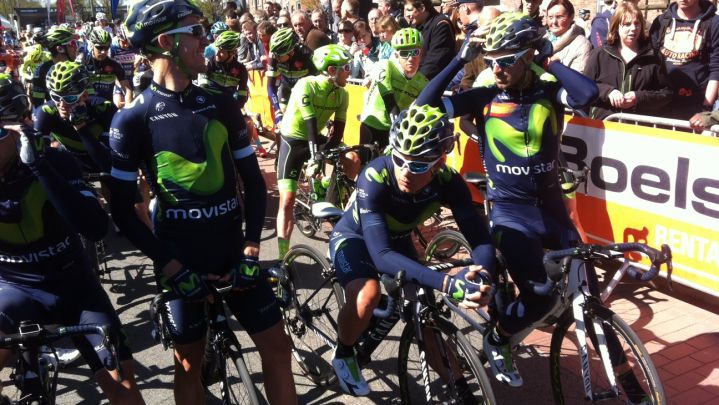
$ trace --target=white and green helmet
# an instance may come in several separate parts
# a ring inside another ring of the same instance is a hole
[[[329,66],[334,66],[339,67],[348,64],[352,59],[352,57],[348,50],[341,46],[336,44],[329,44],[316,49],[313,54],[313,62],[317,69],[322,72],[326,72]]]
[[[419,106],[412,104],[409,109],[402,111],[394,121],[390,131],[390,146],[395,150],[406,156],[419,157],[434,159],[438,158],[444,153],[448,153],[454,148],[454,138],[452,134],[452,127],[445,114],[438,108],[427,105]]]
[[[423,39],[422,35],[420,31],[414,28],[403,28],[396,32],[392,38],[391,45],[394,50],[398,50],[413,49],[422,48],[423,44]]]

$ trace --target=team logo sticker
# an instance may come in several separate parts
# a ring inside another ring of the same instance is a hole
[[[165,106],[166,106],[164,102],[158,102],[155,107],[156,111],[160,112],[164,110]]]
[[[197,96],[196,101],[199,104],[204,104],[206,100],[207,99],[203,96]]]

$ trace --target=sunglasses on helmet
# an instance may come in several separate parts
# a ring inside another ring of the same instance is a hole
[[[406,159],[401,156],[393,151],[392,154],[392,159],[393,163],[397,168],[401,170],[406,167],[410,173],[415,174],[422,174],[427,172],[443,157],[440,157],[434,160],[429,162],[421,161],[414,161]]]
[[[161,33],[165,35],[176,34],[188,34],[196,38],[204,38],[207,34],[204,25],[200,24],[194,24],[192,25],[184,26],[171,30]],[[155,40],[160,36],[158,35]]]
[[[82,96],[84,92],[82,92],[78,94],[66,95],[61,95],[50,91],[50,95],[51,99],[57,103],[63,102],[67,104],[74,104],[80,101],[81,97]]]
[[[404,59],[418,56],[420,52],[420,49],[412,49],[408,50],[399,50],[398,53],[399,57]]]
[[[526,49],[517,53],[503,56],[495,58],[489,57],[484,57],[484,62],[486,66],[493,69],[496,65],[503,69],[511,67],[515,65],[530,49]]]

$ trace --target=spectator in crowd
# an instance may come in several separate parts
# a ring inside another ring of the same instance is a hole
[[[373,36],[366,22],[360,20],[353,24],[355,41],[350,48],[350,53],[353,57],[351,77],[357,79],[363,79],[368,75],[372,65],[379,60],[379,47],[380,43],[378,38]]]
[[[269,51],[269,45],[271,37],[277,29],[274,25],[267,21],[264,21],[259,24],[257,28],[258,36],[263,48],[263,53],[260,58],[264,69],[268,68],[267,67]]]
[[[549,4],[547,11],[548,32],[544,35],[552,42],[554,52],[550,60],[558,60],[563,64],[579,72],[583,72],[592,46],[584,35],[583,29],[574,24],[574,8],[569,0],[552,0]]]
[[[322,8],[316,8],[311,14],[311,21],[314,28],[323,33],[328,37],[331,43],[338,43],[338,36],[337,32],[331,31],[329,27],[327,15]]]
[[[343,20],[348,20],[353,24],[360,19],[359,14],[360,4],[359,0],[343,0],[341,8],[341,16]]]
[[[354,30],[353,25],[350,21],[342,20],[339,25],[338,33],[339,37],[338,44],[349,50],[350,50],[354,42]]]
[[[341,14],[341,7],[344,0],[331,0],[331,7],[332,15],[331,13],[332,22],[330,26],[333,32],[339,33],[339,26],[342,19]]]
[[[455,54],[455,37],[449,19],[445,16],[437,12],[432,5],[431,0],[405,0],[404,9],[404,15],[409,24],[421,32],[424,40],[423,51],[423,58],[420,67],[420,71],[430,80],[440,72],[449,62]]]
[[[278,17],[277,21],[276,26],[278,29],[287,28],[293,28],[292,25],[291,21],[289,16],[281,15],[283,16]]]
[[[242,13],[239,19],[240,25],[241,26],[244,22],[249,21],[255,21],[254,17],[251,12],[247,11],[247,12]]]
[[[596,81],[599,88],[599,98],[591,110],[591,118],[602,119],[613,113],[625,111],[639,114],[656,115],[671,102],[673,93],[667,78],[666,69],[661,58],[652,47],[646,32],[646,21],[635,3],[624,2],[617,9],[611,21],[606,45],[593,50],[590,54],[586,68],[585,75]]]
[[[543,34],[545,31],[543,17],[540,13],[540,6],[543,0],[522,0],[522,11],[527,14],[536,21],[540,28],[540,34]]]
[[[227,22],[228,20],[227,25],[229,29],[230,30],[238,33],[241,32],[241,25],[239,17],[234,19],[226,20]]]
[[[697,113],[690,118],[689,122],[693,130],[698,131],[710,130],[712,126],[719,125],[719,110],[715,110],[713,111],[705,111]]]
[[[671,109],[665,112],[668,117],[686,119],[698,111],[712,110],[717,97],[717,90],[719,86],[719,18],[716,14],[717,8],[707,0],[682,0],[671,4],[665,12],[654,20],[650,29],[652,44],[664,58],[670,82],[674,89],[674,102]]]
[[[617,6],[617,0],[604,0],[604,10],[598,13],[591,23],[591,26],[589,38],[591,43],[594,48],[599,48],[605,44],[609,28],[609,24]],[[636,4],[639,0],[631,0]]]
[[[269,18],[269,17],[274,15],[274,3],[270,1],[268,1],[263,4],[263,10]]]
[[[99,13],[96,13],[96,22],[97,26],[101,28],[107,32],[111,35],[114,35],[114,30],[110,26],[107,18],[105,13],[101,12],[97,12]]]
[[[295,32],[299,37],[301,42],[306,44],[306,42],[308,35],[313,28],[311,21],[308,15],[304,11],[298,10],[292,14],[291,20],[292,26]]]
[[[400,28],[405,28],[409,26],[409,25],[403,15],[402,10],[396,9],[394,0],[379,0],[378,5],[379,10],[385,15],[392,16],[395,20],[399,24]]]
[[[243,64],[247,70],[260,70],[264,69],[262,58],[265,54],[263,45],[257,34],[257,24],[253,21],[247,21],[242,24],[242,39],[239,48],[239,62]]]
[[[376,8],[372,8],[368,14],[368,20],[367,20],[369,28],[371,32],[374,37],[379,37],[379,30],[377,22],[378,22],[379,18],[383,16],[382,12]]]
[[[225,22],[228,26],[232,23],[230,22],[233,21],[240,19],[237,13],[234,9],[227,9],[224,14],[225,18]]]
[[[252,18],[256,23],[267,20],[268,18],[267,14],[262,10],[256,9],[251,12]]]
[[[287,9],[281,8],[279,11],[278,18],[281,17],[287,17],[288,19],[291,17],[291,13]]]
[[[282,9],[282,7],[280,3],[279,2],[275,2],[274,5],[275,5],[274,10],[274,14],[272,15],[276,18],[278,18]]]
[[[390,58],[395,50],[391,47],[391,42],[394,35],[400,28],[396,20],[391,15],[383,15],[378,21],[379,33],[378,37],[380,41],[379,59],[381,60]]]
[[[590,35],[590,26],[588,25],[588,21],[591,15],[591,10],[584,8],[580,8],[582,9],[577,10],[577,17],[575,17],[575,24],[580,27],[584,30],[584,36],[589,39]]]

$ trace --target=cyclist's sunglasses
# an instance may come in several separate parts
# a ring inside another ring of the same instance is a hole
[[[422,174],[428,172],[441,158],[441,157],[434,160],[430,162],[408,160],[393,152],[392,155],[393,164],[399,169],[401,170],[407,167],[411,174]]]
[[[181,27],[161,33],[166,35],[175,34],[189,34],[196,38],[205,38],[207,35],[205,28],[202,24],[194,24],[190,25]],[[158,35],[155,40],[160,36]]]
[[[346,64],[341,66],[335,66],[340,70],[342,70],[346,72],[350,72],[351,70],[351,66],[350,64]]]
[[[406,59],[411,57],[415,57],[419,55],[420,51],[420,49],[412,49],[410,50],[399,50],[398,53],[399,57],[402,58]]]
[[[51,99],[57,103],[63,102],[67,104],[74,104],[80,101],[81,97],[84,93],[84,92],[78,94],[66,95],[60,95],[56,93],[50,91],[50,95]]]
[[[486,66],[493,69],[496,65],[503,69],[511,67],[515,65],[530,49],[526,49],[517,53],[495,58],[489,57],[484,57],[484,62]]]
[[[108,50],[110,48],[107,46],[103,46],[97,45],[93,47],[99,51],[103,52]]]

